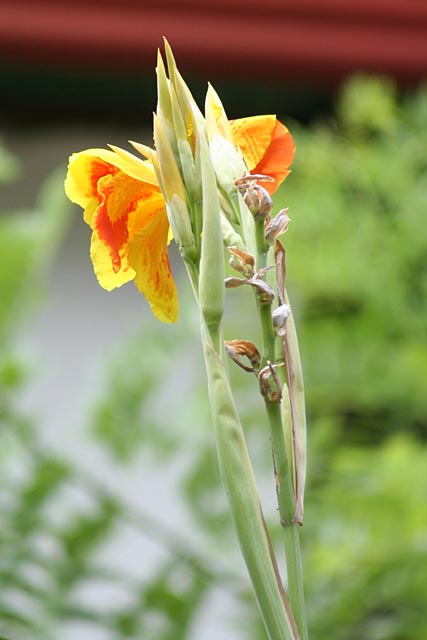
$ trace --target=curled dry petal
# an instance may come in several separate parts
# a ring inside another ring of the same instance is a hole
[[[269,265],[267,266],[262,268],[257,271],[254,277],[254,279],[260,279],[264,278],[265,274],[273,269],[274,269],[274,265]]]
[[[234,183],[237,189],[243,191],[252,186],[258,182],[274,182],[274,178],[270,176],[261,174],[245,173],[241,178],[237,178]]]
[[[255,261],[254,256],[247,252],[235,246],[229,246],[228,249],[232,256],[230,259],[230,265],[237,271],[247,278],[251,278],[254,274],[254,269]]]
[[[258,372],[261,358],[260,354],[255,344],[249,341],[241,340],[234,340],[230,341],[225,341],[225,350],[232,360],[241,368],[248,372]],[[242,360],[242,357],[246,357],[250,361],[251,366],[246,365]]]
[[[275,294],[273,290],[269,284],[264,281],[259,279],[255,277],[250,279],[239,278],[232,276],[225,279],[225,288],[237,288],[246,284],[251,286],[256,289],[257,295],[259,300],[261,304],[267,304],[271,303],[274,299]]]
[[[237,288],[244,285],[244,284],[248,284],[251,280],[236,277],[234,276],[230,276],[225,279],[225,287],[228,288]]]

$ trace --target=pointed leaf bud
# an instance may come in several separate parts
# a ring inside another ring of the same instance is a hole
[[[158,94],[157,113],[160,117],[164,116],[171,124],[173,120],[170,93],[170,87],[163,61],[160,51],[158,51],[156,73],[157,71],[157,90]]]
[[[195,263],[197,256],[197,250],[195,244],[194,237],[192,229],[190,215],[186,203],[180,199],[178,195],[174,194],[170,202],[166,206],[169,223],[171,227],[174,239],[178,246],[183,259],[187,262]]]
[[[222,232],[223,242],[226,247],[234,246],[245,247],[241,236],[233,227],[225,215],[221,214],[221,228]],[[220,205],[221,203],[221,197],[220,199]]]
[[[200,304],[203,316],[207,326],[217,328],[223,315],[225,291],[224,286],[224,253],[221,223],[221,217],[216,179],[209,151],[206,130],[199,130],[197,140],[200,156],[200,167],[202,179],[203,207],[203,222],[201,242],[201,251],[199,285]]]
[[[244,162],[241,155],[230,141],[226,139],[219,134],[215,133],[209,143],[213,163],[218,182],[223,191],[231,199],[235,192],[235,183],[236,175],[239,175],[244,168]]]
[[[186,202],[186,192],[174,154],[167,135],[162,123],[156,114],[154,114],[154,137],[157,154],[157,158],[161,179],[161,183],[164,197],[167,202],[171,201],[174,194],[177,194],[182,201]]]
[[[164,41],[170,79],[170,82],[176,93],[184,121],[188,139],[193,150],[195,149],[195,143],[197,128],[205,126],[205,120],[184,80],[179,72],[170,46],[166,39]]]
[[[231,143],[233,143],[233,137],[230,124],[220,99],[213,87],[209,83],[205,103],[205,114],[209,140],[211,141],[216,133]]]

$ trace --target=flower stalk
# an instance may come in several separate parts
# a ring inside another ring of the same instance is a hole
[[[84,218],[92,230],[91,256],[100,285],[109,290],[132,280],[146,297],[154,314],[164,322],[176,322],[179,302],[167,255],[171,232],[182,257],[198,304],[202,339],[219,467],[235,529],[269,640],[308,640],[299,541],[299,525],[302,521],[305,468],[305,420],[302,375],[296,334],[284,286],[284,250],[277,238],[288,227],[287,209],[271,220],[272,194],[288,174],[294,151],[293,141],[288,129],[273,116],[258,116],[229,121],[215,91],[209,86],[203,116],[177,68],[170,46],[165,42],[167,70],[159,53],[157,65],[158,101],[154,122],[155,151],[138,142],[132,145],[147,161],[114,146],[110,150],[94,149],[72,155],[65,187],[70,198],[85,209]],[[257,376],[269,423],[280,517],[284,532],[287,573],[287,593],[284,588],[264,518],[245,435],[235,403],[226,364],[227,354],[245,371]],[[262,349],[242,338],[224,342],[222,327],[226,287],[231,289],[249,285],[255,293],[261,328]],[[283,384],[274,354],[279,337],[282,342],[287,384]],[[225,256],[239,276],[225,278]],[[267,280],[267,273],[276,268],[277,293]],[[269,263],[272,245],[275,249],[275,260]],[[277,296],[280,303],[273,313],[271,309]]]
[[[299,533],[299,524],[295,521],[296,507],[294,488],[292,462],[286,442],[286,425],[282,425],[281,396],[274,402],[264,395],[265,407],[269,422],[277,496],[281,525],[283,529],[287,575],[287,588],[291,606],[302,640],[307,640],[308,632],[305,608],[301,555]],[[270,365],[275,362],[275,337],[272,314],[271,305],[258,303],[258,309],[259,313],[263,348],[261,365]],[[266,268],[268,249],[265,237],[265,229],[264,220],[260,219],[256,223],[257,269]],[[287,385],[283,390],[287,393]]]
[[[252,583],[267,633],[270,640],[298,640],[300,636],[297,630],[293,616],[283,588],[260,506],[255,480],[242,426],[235,404],[223,358],[215,349],[210,331],[202,320],[202,339],[204,350],[210,403],[215,432],[217,452],[221,476],[227,496],[231,515]],[[214,331],[214,338],[219,334]]]

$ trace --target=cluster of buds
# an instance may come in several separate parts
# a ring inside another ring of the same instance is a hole
[[[280,210],[273,219],[270,215],[273,208],[273,203],[269,192],[257,182],[273,182],[272,178],[266,175],[245,173],[242,177],[237,179],[234,184],[241,195],[245,204],[256,222],[263,219],[265,222],[265,239],[268,246],[273,246],[277,238],[285,232],[286,232],[290,221],[287,208]]]
[[[234,183],[255,223],[263,223],[266,250],[273,245],[280,244],[277,238],[287,230],[289,223],[288,209],[282,209],[273,219],[270,215],[273,207],[271,196],[258,182],[272,182],[272,177],[261,174],[251,174],[247,172],[240,178],[236,179]],[[282,397],[281,384],[277,370],[277,365],[267,361],[261,369],[261,357],[255,344],[245,340],[233,340],[225,343],[225,349],[230,358],[241,368],[245,371],[255,373],[258,377],[260,393],[267,403],[279,403]],[[267,272],[278,266],[277,264],[264,267],[255,271],[255,259],[252,254],[232,245],[228,250],[231,255],[229,262],[232,268],[239,273],[239,277],[231,276],[225,279],[225,288],[235,288],[245,285],[249,285],[254,289],[259,305],[272,305],[275,295],[273,288],[265,279]],[[275,336],[283,337],[286,333],[286,323],[290,313],[290,306],[284,302],[283,297],[279,287],[279,305],[272,313],[272,325]]]
[[[256,248],[254,224],[263,227],[266,250],[276,244],[277,238],[287,229],[289,222],[288,212],[285,208],[272,218],[273,203],[269,191],[262,184],[276,182],[271,176],[260,173],[251,174],[245,167],[245,160],[233,138],[230,126],[218,97],[210,86],[207,96],[205,118],[200,111],[178,71],[170,47],[165,43],[169,78],[160,55],[157,67],[158,89],[158,103],[154,121],[154,135],[157,152],[150,155],[165,200],[170,226],[193,282],[207,326],[217,326],[222,316],[224,303],[224,288],[235,288],[248,285],[254,289],[259,305],[271,307],[276,295],[266,276],[275,265],[259,267],[255,261]],[[226,352],[243,370],[257,373],[261,392],[268,402],[278,402],[281,396],[279,381],[275,365],[262,360],[254,343],[242,340],[226,343]],[[290,310],[279,297],[279,307],[272,312],[272,326],[276,335],[283,336]],[[223,240],[230,254],[230,265],[239,275],[224,278],[224,263],[219,257],[223,251]],[[228,243],[227,238],[232,238],[235,243]],[[248,359],[249,365],[244,364],[244,359]]]
[[[159,54],[157,69],[158,91],[158,103],[154,121],[154,133],[156,152],[151,157],[166,203],[167,212],[173,235],[182,255],[199,301],[201,310],[208,327],[218,326],[223,314],[224,300],[224,263],[219,257],[223,252],[221,221],[221,210],[215,171],[210,150],[206,121],[178,70],[170,46],[165,42],[165,47],[169,74],[168,78],[162,59]]]

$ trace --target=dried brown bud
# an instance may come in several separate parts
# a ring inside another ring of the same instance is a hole
[[[259,372],[259,386],[260,392],[266,402],[271,404],[280,402],[282,397],[281,386],[280,380],[275,366],[268,362],[266,366]]]
[[[271,198],[267,190],[256,183],[259,181],[270,182],[274,182],[274,179],[270,176],[259,174],[252,174],[248,173],[235,181],[235,185],[242,195],[246,205],[256,220],[265,219],[270,213],[273,207]]]
[[[268,192],[264,187],[255,184],[249,187],[245,192],[243,196],[244,201],[255,220],[265,219],[270,213],[272,211],[273,205],[272,200]]]
[[[255,344],[249,341],[241,340],[233,340],[231,341],[225,341],[225,350],[232,360],[241,368],[248,372],[258,372],[261,356]],[[246,357],[252,365],[250,367],[242,362],[242,357]]]
[[[267,244],[272,245],[274,244],[277,238],[287,230],[290,220],[288,213],[288,208],[281,210],[276,216],[269,221],[265,229],[265,237]]]

